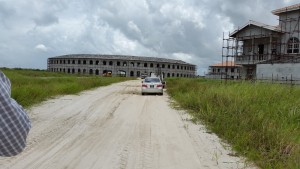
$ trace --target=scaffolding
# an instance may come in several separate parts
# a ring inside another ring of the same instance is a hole
[[[243,66],[243,79],[251,79],[255,78],[256,64],[265,63],[300,63],[300,41],[299,43],[300,35],[300,4],[297,4],[296,9],[295,6],[287,7],[272,11],[272,13],[279,16],[279,26],[272,26],[253,21],[250,20],[248,24],[241,28],[239,28],[232,33],[229,32],[227,37],[223,32],[222,55],[222,63],[228,63],[228,61],[234,61],[235,63]],[[221,79],[228,79],[227,73]],[[249,28],[246,32],[245,28]],[[230,65],[224,65],[226,67]],[[293,7],[292,11],[291,7]]]
[[[229,65],[230,62],[228,61],[234,61],[235,55],[239,53],[237,53],[236,39],[232,37],[228,36],[229,37],[225,39],[225,36],[223,32],[223,36],[222,53],[222,67],[225,68],[225,73],[224,71],[221,75],[221,79],[225,79],[225,80],[229,79],[229,72],[226,70],[233,65]]]

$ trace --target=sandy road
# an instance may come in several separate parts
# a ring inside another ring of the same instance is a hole
[[[79,95],[64,96],[47,101],[29,111],[33,127],[29,135],[27,147],[22,154],[11,158],[0,158],[0,168],[29,169],[190,169],[213,168],[246,168],[242,159],[232,156],[230,150],[226,150],[226,145],[220,143],[219,139],[214,135],[207,133],[203,126],[193,124],[188,120],[188,116],[182,111],[171,109],[169,98],[166,94],[163,96],[142,96],[140,93],[140,80],[120,83],[84,92]]]

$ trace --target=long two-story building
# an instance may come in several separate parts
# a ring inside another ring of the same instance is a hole
[[[70,55],[65,55],[48,58],[48,71],[55,72],[62,72],[72,74],[83,74],[87,75],[108,76],[117,76],[136,77],[149,76],[153,74],[160,75],[164,77],[182,77],[191,78],[196,76],[196,65],[190,64],[180,60],[169,59],[165,58],[149,57],[136,56],[114,55],[105,55],[83,54],[72,54]]]

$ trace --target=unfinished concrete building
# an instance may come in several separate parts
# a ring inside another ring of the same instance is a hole
[[[145,76],[149,76],[152,74],[161,75],[164,77],[187,77],[191,78],[196,76],[196,65],[191,64],[184,62],[180,60],[175,60],[162,58],[150,57],[133,56],[115,55],[103,55],[81,54],[77,54],[73,55],[66,55],[48,58],[48,71],[55,72],[63,72],[73,74],[85,74],[89,75],[110,76],[140,77]]]
[[[228,61],[226,62],[219,63],[211,65],[210,65],[208,69],[208,73],[205,76],[206,78],[211,79],[221,79],[223,78],[235,80],[234,79],[241,79],[240,72],[242,66],[240,65],[235,64],[234,61]]]
[[[273,14],[279,16],[279,24],[276,26],[269,25],[250,20],[247,24],[240,28],[229,34],[228,38],[223,37],[222,61],[234,60],[236,64],[242,65],[241,76],[242,79],[273,80],[295,81],[296,82],[300,80],[300,57],[299,49],[300,27],[299,23],[300,15],[300,4],[294,5],[278,9],[272,11]]]

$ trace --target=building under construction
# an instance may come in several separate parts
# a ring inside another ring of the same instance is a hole
[[[233,61],[226,61],[228,62],[224,62],[215,64],[209,66],[208,72],[205,76],[206,78],[213,79],[226,79],[237,80],[241,78],[240,75],[240,70],[242,66],[240,65],[235,64]]]
[[[300,27],[299,23],[300,15],[300,4],[294,5],[278,9],[272,11],[273,14],[279,16],[279,23],[277,26],[273,26],[250,20],[246,25],[229,34],[227,39],[223,34],[222,61],[223,63],[227,63],[226,61],[234,60],[236,64],[242,65],[241,74],[241,79],[272,80],[300,81],[300,56],[299,49]]]

